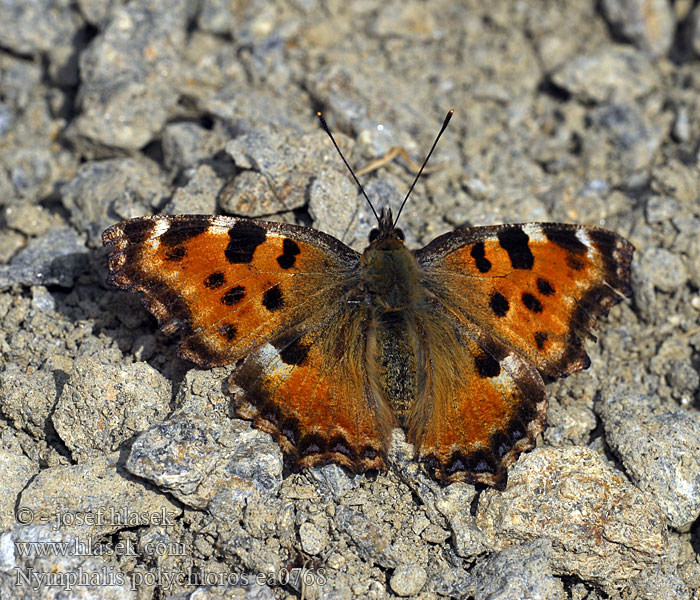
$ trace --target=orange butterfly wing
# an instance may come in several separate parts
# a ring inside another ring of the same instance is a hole
[[[516,460],[518,454],[533,447],[538,433],[544,428],[547,404],[544,385],[537,369],[552,376],[566,375],[590,365],[581,340],[588,336],[597,318],[630,293],[629,282],[633,247],[625,240],[610,232],[596,228],[557,224],[526,224],[468,228],[443,235],[414,254],[421,268],[421,281],[432,297],[432,309],[418,320],[425,359],[425,389],[413,406],[408,419],[409,439],[417,445],[420,455],[439,480],[478,482],[504,489],[507,478],[506,468]]]
[[[257,426],[275,435],[283,447],[303,466],[333,460],[356,470],[383,467],[393,416],[371,397],[365,368],[363,331],[349,307],[347,296],[356,285],[358,254],[331,236],[302,227],[219,216],[182,215],[137,218],[113,226],[102,235],[105,245],[112,246],[109,283],[126,290],[145,292],[144,304],[155,315],[165,333],[180,332],[179,355],[205,368],[222,365],[247,357],[232,380],[245,388],[245,396],[238,399],[240,415],[253,419]]]
[[[595,339],[590,332],[599,316],[606,315],[612,306],[631,293],[629,282],[633,245],[615,234],[599,228],[552,223],[533,223],[460,229],[439,237],[415,254],[424,271],[424,285],[461,321],[474,324],[524,357],[541,371],[552,376],[563,376],[587,367],[590,362],[581,341],[587,337]]]
[[[543,381],[536,369],[518,354],[510,350],[476,327],[462,323],[437,303],[428,314],[418,319],[418,331],[423,344],[425,392],[413,404],[407,420],[409,440],[416,445],[419,456],[433,476],[444,483],[455,481],[482,483],[504,490],[507,480],[507,468],[514,463],[520,453],[534,447],[537,435],[543,430],[546,418],[547,400]]]
[[[227,364],[245,356],[265,342],[305,320],[344,294],[347,287],[352,287],[352,271],[360,256],[334,238],[318,232],[311,238],[308,228],[219,216],[182,215],[137,218],[114,225],[103,233],[103,243],[114,247],[109,258],[110,275],[108,283],[129,291],[145,291],[144,304],[157,318],[165,333],[179,331],[182,337],[179,348],[181,356],[205,368]]]

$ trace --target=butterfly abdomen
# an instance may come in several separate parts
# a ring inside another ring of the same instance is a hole
[[[393,412],[400,424],[404,424],[410,408],[417,395],[417,364],[418,350],[417,337],[404,311],[393,311],[377,314],[372,320],[368,328],[367,349],[368,370],[375,393],[391,406]]]

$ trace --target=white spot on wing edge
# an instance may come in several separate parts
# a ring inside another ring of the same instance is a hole
[[[256,351],[256,361],[260,366],[264,375],[269,376],[273,375],[278,376],[283,376],[287,374],[291,371],[292,367],[284,363],[281,358],[279,350],[268,342]]]
[[[221,233],[221,229],[229,229],[235,225],[235,224],[243,219],[225,215],[213,215],[209,220],[209,226],[207,230],[208,233],[216,234]],[[252,222],[259,222],[255,220],[249,220]]]
[[[585,228],[581,227],[576,230],[576,236],[578,240],[586,246],[587,250],[587,256],[590,260],[594,259],[595,252],[595,247]]]
[[[159,217],[153,217],[153,227],[151,235],[154,236],[160,236],[167,232],[170,227],[171,223],[169,219],[158,216]]]
[[[515,357],[514,354],[509,354],[500,361],[500,365],[505,369],[512,373],[512,372],[516,372],[519,368],[520,364]]]
[[[521,225],[522,231],[528,236],[529,240],[534,241],[539,243],[543,243],[547,241],[546,237],[541,226],[537,224],[533,223],[527,223]]]
[[[491,382],[500,390],[509,390],[512,386],[513,382],[516,378],[521,366],[514,354],[509,354],[499,362],[501,369],[497,377],[491,378]]]
[[[153,250],[157,250],[160,245],[159,237],[166,233],[170,229],[171,223],[169,219],[161,216],[152,217],[153,227],[149,235],[148,243]]]

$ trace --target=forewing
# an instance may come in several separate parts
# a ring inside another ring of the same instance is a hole
[[[219,216],[185,215],[144,217],[118,223],[103,233],[103,244],[113,247],[109,257],[110,276],[108,282],[125,290],[145,292],[144,304],[156,317],[165,333],[181,332],[180,356],[204,367],[223,365],[241,358],[293,327],[300,327],[313,314],[321,316],[335,303],[344,303],[344,295],[354,285],[353,278],[359,255],[331,236],[304,227]]]
[[[599,316],[606,315],[611,307],[630,294],[630,265],[634,249],[631,244],[616,234],[599,228],[551,223],[533,223],[461,229],[437,238],[415,254],[422,271],[422,284],[462,322],[475,324],[512,350],[516,351],[542,371],[553,376],[565,375],[587,367],[590,361],[583,347],[582,338],[593,337],[590,332]]]

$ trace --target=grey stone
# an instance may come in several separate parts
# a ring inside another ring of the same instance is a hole
[[[650,224],[657,223],[670,219],[677,214],[678,208],[677,204],[671,197],[654,195],[648,198],[646,204],[646,216],[647,220]]]
[[[693,596],[691,591],[674,569],[664,568],[660,566],[646,572],[641,573],[630,580],[628,589],[626,591],[625,598],[643,598],[646,600],[666,600],[672,598],[675,600],[691,600]]]
[[[196,123],[190,122],[168,123],[163,130],[162,139],[164,164],[169,170],[182,169],[195,166],[204,161],[210,161],[214,155],[223,150],[226,141],[221,133],[215,130],[209,130]]]
[[[334,170],[325,170],[313,179],[310,188],[308,210],[313,220],[314,227],[336,237],[347,244],[351,244],[357,225],[359,209],[358,203],[366,201],[360,195],[356,186],[346,175]],[[368,239],[364,238],[360,242],[365,245]]]
[[[15,428],[27,431],[37,438],[43,438],[52,411],[57,399],[56,381],[54,374],[46,370],[35,371],[30,376],[15,363],[6,363],[0,373],[0,410],[4,416],[12,422]]]
[[[15,514],[15,508],[19,494],[25,487],[32,477],[36,475],[39,470],[39,466],[23,454],[0,448],[0,470],[3,475],[3,484],[0,488],[0,530],[6,530],[16,523]],[[23,525],[28,523],[19,523]]]
[[[659,85],[659,77],[649,60],[644,56],[630,48],[622,46],[610,46],[605,48],[593,50],[586,54],[577,55],[563,65],[552,74],[552,80],[559,86],[581,99],[596,102],[628,102],[632,99],[643,96]]]
[[[62,203],[70,212],[71,222],[81,231],[87,231],[91,245],[101,246],[102,232],[109,226],[120,220],[146,214],[167,195],[167,189],[156,165],[148,160],[124,159],[101,160],[86,163],[80,167],[75,177],[61,188]]]
[[[238,135],[246,133],[257,134],[261,129],[287,130],[289,136],[300,130],[300,123],[311,124],[308,112],[308,105],[303,102],[305,96],[288,98],[267,90],[261,90],[255,94],[247,93],[241,78],[225,78],[212,92],[203,94],[201,90],[192,90],[198,101],[197,105],[199,110],[224,123],[229,131],[234,131]],[[224,77],[229,70],[225,64],[220,67],[227,70],[222,74],[218,68],[212,77]],[[227,48],[222,51],[225,57]]]
[[[63,530],[56,531],[53,527],[46,525],[16,526],[0,535],[0,597],[18,600],[33,600],[39,597],[56,599],[67,596],[80,600],[96,599],[101,600],[134,600],[138,597],[125,573],[102,557],[88,554],[85,540]],[[27,549],[34,547],[42,550],[22,554],[18,551],[20,547]],[[51,548],[60,548],[52,553]],[[39,552],[46,552],[43,557]]]
[[[691,45],[696,55],[700,57],[700,6],[696,6],[692,12],[688,19],[689,24],[690,38]]]
[[[117,449],[124,441],[145,430],[154,422],[163,418],[169,411],[171,394],[169,382],[147,363],[135,363],[122,366],[112,366],[86,356],[75,361],[72,371],[62,390],[52,416],[52,422],[57,432],[76,460],[81,461],[88,457]]]
[[[24,247],[26,239],[25,236],[17,232],[5,229],[0,232],[0,266],[8,263],[11,259],[20,249]]]
[[[140,436],[133,445],[127,463],[127,469],[134,474],[154,482],[159,487],[168,491],[185,504],[199,509],[206,508],[220,519],[237,519],[241,507],[255,495],[271,493],[281,482],[282,462],[278,445],[265,433],[250,428],[249,424],[236,420],[212,419],[200,414],[184,412],[175,414],[169,420],[156,424]]]
[[[697,168],[687,165],[676,159],[673,159],[656,166],[652,172],[652,189],[658,193],[669,196],[682,202],[692,204],[696,203],[700,192],[700,182],[698,179]]]
[[[16,114],[28,105],[33,92],[40,83],[42,74],[40,66],[36,62],[2,53],[0,57],[0,84],[3,90],[3,103]],[[3,25],[9,25],[9,21],[5,21]]]
[[[552,542],[551,566],[555,574],[574,575],[611,591],[634,575],[664,562],[668,547],[668,537],[664,513],[647,495],[631,485],[625,478],[609,467],[597,453],[583,447],[564,448],[539,448],[523,456],[509,472],[508,487],[504,493],[491,489],[482,494],[476,516],[476,523],[485,535],[488,544],[496,550],[545,537]]]
[[[637,486],[653,495],[654,500],[663,510],[672,526],[682,531],[686,531],[700,515],[700,424],[683,410],[661,407],[658,402],[639,394],[620,389],[605,392],[596,407],[605,428],[607,442],[622,462],[630,476]]]
[[[424,4],[413,1],[399,4],[386,4],[382,6],[373,24],[374,33],[381,37],[390,37],[398,35],[404,35],[417,42],[426,42],[434,36],[439,36],[438,22],[433,14]]]
[[[111,1],[106,2],[103,0],[76,0],[76,4],[78,7],[83,18],[89,23],[95,26],[100,26],[108,19],[113,5],[118,3]]]
[[[66,124],[63,119],[54,115],[49,98],[40,92],[41,88],[35,88],[28,96],[25,104],[14,109],[17,116],[0,144],[0,190],[2,197],[0,204],[11,206],[17,198],[32,204],[50,207],[58,186],[73,174],[79,159],[67,146],[56,142]],[[54,214],[56,221],[60,221],[60,215]]]
[[[211,585],[200,585],[193,591],[168,596],[169,600],[220,600],[276,600],[275,591],[263,582],[258,582],[256,579],[257,573],[239,573],[238,576],[241,582],[245,581],[250,582],[245,585],[237,586],[232,584],[220,585],[216,584],[217,580],[213,577],[215,584]],[[234,576],[228,579],[236,579]],[[223,579],[225,574],[221,574]]]
[[[304,522],[299,528],[299,537],[302,547],[307,554],[312,555],[317,555],[321,553],[327,545],[329,541],[328,533],[326,529],[322,529],[313,523],[309,522]]]
[[[14,120],[14,114],[11,108],[8,107],[4,102],[0,102],[0,140],[11,130]]]
[[[427,577],[426,570],[420,565],[408,563],[399,565],[394,571],[389,582],[391,588],[398,596],[405,597],[414,596],[420,593],[426,583]]]
[[[53,295],[43,286],[32,286],[31,290],[32,298],[31,305],[34,310],[40,311],[46,313],[51,313],[56,310],[56,301]]]
[[[639,256],[637,269],[643,285],[649,285],[666,292],[671,292],[685,285],[688,279],[688,273],[681,258],[675,254],[663,248],[648,248],[643,250]]]
[[[3,46],[20,55],[54,51],[59,47],[70,47],[78,30],[82,23],[80,16],[74,9],[73,3],[69,0],[4,0],[2,5],[3,17],[0,21],[0,37],[3,41]]]
[[[82,270],[87,258],[84,238],[71,229],[63,228],[50,231],[46,234],[29,242],[26,247],[16,253],[9,265],[0,266],[0,289],[15,284],[19,284],[27,286],[36,285],[55,285],[67,288],[72,286],[76,275]]]
[[[286,209],[287,205],[280,202],[275,190],[265,175],[255,171],[242,171],[234,179],[224,186],[219,197],[219,206],[226,212],[240,216],[248,216],[253,217],[272,214]]]
[[[677,110],[672,132],[676,139],[682,142],[686,142],[690,141],[692,133],[691,125],[687,107],[682,105],[677,108]]]
[[[61,466],[43,469],[22,492],[17,503],[16,515],[25,524],[50,524],[54,531],[67,531],[79,536],[82,541],[95,540],[125,528],[158,525],[172,525],[182,511],[167,497],[129,476],[119,464],[119,454],[116,453],[96,458],[81,465]]]
[[[178,87],[181,74],[180,55],[185,43],[186,3],[182,0],[166,3],[114,5],[102,31],[80,56],[81,87],[79,93],[80,115],[72,122],[67,135],[78,144],[82,140],[95,146],[95,152],[99,154],[101,147],[136,150],[147,144],[165,123],[178,98]],[[83,143],[83,150],[88,152],[88,147]]]
[[[198,23],[201,29],[218,34],[228,34],[235,24],[235,16],[230,4],[227,0],[203,0],[198,16]]]
[[[223,186],[223,180],[216,173],[213,168],[207,165],[202,165],[193,170],[189,179],[185,185],[176,189],[170,200],[162,210],[162,214],[213,214],[216,208],[216,200],[218,193]]]
[[[567,597],[561,581],[553,576],[550,564],[552,553],[552,543],[545,538],[520,545],[514,545],[477,562],[470,574],[473,578],[473,596],[475,600],[507,600],[519,598],[536,598],[544,600],[562,600]]]
[[[592,110],[590,114],[593,128],[597,137],[586,142],[586,150],[593,155],[600,154],[592,160],[603,162],[608,173],[615,172],[620,179],[620,183],[627,185],[634,185],[634,175],[641,173],[648,168],[657,152],[665,133],[663,126],[650,120],[633,105],[617,104],[603,104]],[[599,149],[594,144],[603,142]]]
[[[700,375],[689,359],[684,360],[672,360],[669,364],[669,371],[666,376],[667,382],[673,389],[672,394],[675,399],[679,401],[681,405],[686,406],[691,405],[695,393],[700,387]]]
[[[47,232],[53,223],[50,215],[41,206],[28,202],[19,202],[7,207],[5,211],[5,218],[7,226],[20,232],[28,236],[40,236]]]
[[[339,506],[336,512],[336,527],[349,535],[361,555],[366,560],[386,568],[394,568],[403,562],[400,555],[392,545],[389,537],[380,524],[372,522],[359,512],[347,506]]]
[[[294,131],[281,132],[276,128],[267,127],[235,138],[226,144],[226,150],[238,167],[253,170],[236,177],[219,200],[220,207],[227,212],[244,216],[259,216],[301,207],[308,202],[308,189],[315,179],[324,177],[325,173],[319,173],[319,166],[323,165],[325,170],[338,170],[344,167],[326,136],[321,131],[302,135]],[[340,143],[346,141],[341,137]]]
[[[452,533],[452,542],[458,555],[464,557],[472,557],[483,553],[487,548],[486,542],[483,533],[479,530],[471,513],[471,504],[476,495],[476,491],[473,486],[461,483],[455,483],[445,488],[440,499],[435,502],[436,509],[446,518]]]
[[[670,49],[673,41],[676,25],[672,5],[666,0],[602,0],[601,6],[606,19],[617,33],[634,43],[637,47],[654,55],[665,55]]]
[[[325,494],[329,494],[337,498],[341,498],[349,491],[356,488],[359,484],[361,478],[356,475],[350,475],[348,471],[336,464],[330,464],[309,468],[309,474]]]

